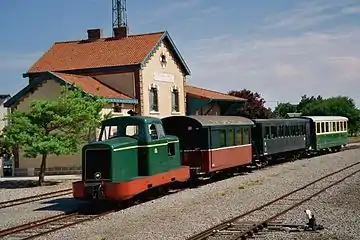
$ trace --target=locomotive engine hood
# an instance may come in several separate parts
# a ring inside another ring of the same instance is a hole
[[[101,147],[102,148],[108,148],[112,150],[133,146],[138,144],[138,140],[135,139],[130,137],[119,137],[115,138],[102,141],[86,144],[83,148],[83,150],[92,149]]]

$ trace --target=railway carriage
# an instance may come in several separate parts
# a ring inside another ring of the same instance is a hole
[[[268,160],[283,158],[298,158],[307,151],[311,144],[310,133],[310,121],[306,119],[254,119],[255,126],[252,130],[253,142],[253,150],[254,156],[257,160],[255,162],[261,165],[266,164]]]
[[[181,165],[180,161],[179,140],[176,136],[165,135],[161,120],[157,118],[134,116],[128,116],[113,118],[103,121],[99,139],[99,141],[85,145],[82,150],[82,180],[73,183],[73,197],[80,199],[90,199],[94,198],[120,201],[129,199],[150,189],[158,188],[172,182],[179,181],[181,182],[189,179],[190,175],[189,167]]]
[[[254,124],[251,120],[243,117],[235,116],[199,116],[172,116],[161,119],[166,133],[177,136],[180,140],[181,161],[182,165],[190,166],[192,176],[198,176],[207,177],[219,171],[230,169],[234,170],[238,167],[243,167],[252,163],[251,128]]]
[[[340,116],[302,116],[301,118],[305,119],[309,119],[311,123],[310,125],[311,131],[310,135],[311,143],[311,147],[316,151],[326,151],[331,150],[336,151],[340,150],[342,146],[346,145],[348,141],[348,118]]]

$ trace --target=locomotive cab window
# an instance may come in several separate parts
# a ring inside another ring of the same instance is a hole
[[[100,141],[107,140],[113,138],[118,137],[118,126],[106,126],[102,128],[99,138]]]
[[[168,156],[174,156],[175,154],[175,143],[174,142],[170,142],[169,144],[168,142]]]
[[[126,125],[125,132],[125,136],[129,136],[132,137],[138,136],[139,132],[138,127],[137,125],[128,125],[127,127]]]

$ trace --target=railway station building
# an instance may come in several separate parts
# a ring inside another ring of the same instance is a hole
[[[126,27],[114,28],[114,37],[103,37],[101,29],[87,29],[87,38],[81,40],[61,42],[56,42],[37,60],[23,76],[29,80],[28,85],[16,94],[5,103],[6,107],[27,111],[32,100],[49,99],[54,99],[59,96],[62,84],[74,84],[85,92],[102,96],[108,100],[107,106],[102,110],[103,114],[111,112],[114,117],[128,115],[128,110],[133,110],[140,115],[157,117],[161,118],[166,116],[191,114],[204,115],[219,115],[227,110],[222,110],[219,104],[224,101],[237,103],[245,100],[220,93],[188,85],[185,78],[190,74],[190,70],[167,31],[133,35],[129,35]],[[68,173],[78,173],[81,169],[81,157],[79,153],[69,156],[49,156],[47,174]],[[17,153],[14,157],[15,175],[37,175],[40,164],[40,157],[35,159],[23,157],[21,153]]]

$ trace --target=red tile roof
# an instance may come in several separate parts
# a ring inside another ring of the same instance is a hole
[[[53,72],[51,74],[70,84],[74,84],[76,86],[80,88],[84,91],[91,94],[109,98],[131,99],[131,97],[119,91],[113,89],[102,83],[98,80],[93,77],[77,75],[68,74]]]
[[[187,94],[188,95],[193,96],[199,98],[211,99],[226,100],[230,100],[245,101],[245,99],[232,96],[228,94],[223,93],[210,90],[193,86],[188,85],[184,87]]]
[[[33,73],[49,71],[61,71],[83,69],[118,66],[123,66],[141,63],[157,43],[163,34],[165,32],[152,33],[135,35],[128,35],[128,37],[119,39],[111,38],[102,38],[98,40],[89,41],[87,40],[62,42],[56,42],[28,71],[28,73]]]

